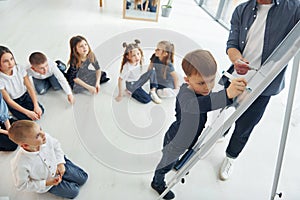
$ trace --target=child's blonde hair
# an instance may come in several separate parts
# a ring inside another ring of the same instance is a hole
[[[190,52],[183,58],[182,63],[182,68],[187,77],[196,74],[198,74],[205,77],[211,76],[216,74],[217,70],[217,64],[214,58],[210,52],[206,50],[197,50]]]
[[[138,44],[140,44],[140,41],[136,39],[135,38],[135,43],[126,44],[128,43],[124,42],[122,43],[124,44],[122,44],[125,49],[124,52],[121,65],[120,72],[122,72],[123,68],[123,66],[130,60],[127,57],[132,50],[137,48],[140,51],[141,55],[140,65],[142,66],[143,62],[143,59],[144,57],[142,49],[140,48]]]
[[[19,120],[15,122],[14,122],[9,129],[8,132],[9,139],[18,144],[20,144],[26,141],[29,132],[35,131],[33,129],[37,126],[36,122],[29,120]]]

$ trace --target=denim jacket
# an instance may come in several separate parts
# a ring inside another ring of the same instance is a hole
[[[3,123],[8,119],[9,119],[8,109],[7,105],[4,100],[2,96],[2,94],[0,91],[0,122],[4,122]]]
[[[300,0],[273,0],[273,5],[270,9],[266,21],[263,50],[261,64],[267,59],[274,50],[291,30],[296,24],[300,18]],[[249,30],[251,26],[256,18],[257,12],[257,4],[256,0],[250,0],[237,6],[232,16],[231,22],[231,27],[227,44],[226,53],[229,48],[234,48],[238,49],[242,54],[246,44],[246,37]],[[285,68],[273,81],[266,89],[262,94],[264,96],[268,96],[278,94],[284,87],[284,78]],[[233,66],[230,67],[229,72],[233,72]]]

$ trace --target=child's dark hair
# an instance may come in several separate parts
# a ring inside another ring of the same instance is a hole
[[[39,65],[45,63],[47,60],[46,56],[43,53],[39,52],[36,52],[32,53],[29,57],[29,61],[31,65]]]
[[[88,51],[87,59],[92,63],[96,62],[95,61],[95,56],[91,49],[89,44],[85,38],[82,36],[78,35],[71,38],[69,43],[70,45],[70,57],[68,63],[69,64],[77,67],[75,68],[78,68],[81,64],[80,56],[79,55],[77,51],[76,52],[76,47],[78,43],[84,40],[87,44],[89,48],[89,53]]]
[[[0,60],[2,58],[3,54],[8,53],[10,53],[13,57],[14,59],[14,55],[13,54],[8,48],[4,46],[0,46]]]
[[[205,77],[211,76],[216,74],[217,70],[217,64],[214,58],[210,52],[206,50],[194,50],[196,51],[189,52],[183,59],[182,64],[182,68],[187,77],[196,74],[198,74]]]
[[[143,52],[141,48],[140,48],[138,44],[140,44],[140,41],[136,39],[133,41],[136,43],[132,43],[128,44],[126,42],[122,42],[124,43],[122,44],[125,49],[124,52],[121,65],[120,72],[122,72],[123,68],[124,65],[129,61],[127,57],[128,55],[132,50],[137,48],[140,51],[141,55],[140,65],[142,65],[143,59]]]

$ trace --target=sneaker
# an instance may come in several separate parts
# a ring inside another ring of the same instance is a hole
[[[217,143],[221,143],[225,141],[225,135],[221,136],[217,141]]]
[[[100,80],[100,84],[108,82],[110,79],[111,78],[105,78]]]
[[[66,67],[65,63],[61,62],[63,61],[57,60],[54,62],[56,63],[58,68],[59,68],[60,71],[64,73],[67,67]]]
[[[152,181],[151,186],[160,196],[163,192],[164,192],[167,187],[165,185],[159,186],[154,185]],[[164,199],[168,199],[166,200],[173,199],[175,198],[175,194],[170,190],[163,198]]]
[[[223,161],[222,165],[220,169],[219,176],[220,180],[226,181],[230,176],[232,174],[234,159],[232,158],[230,158],[226,156]]]
[[[157,89],[157,91],[156,91],[158,96],[161,98],[165,98],[163,91],[163,89]]]
[[[167,98],[171,98],[176,97],[176,94],[173,89],[169,88],[164,88],[163,91],[165,97]]]
[[[41,95],[45,94],[47,91],[46,89],[43,89],[39,91],[38,94]]]
[[[150,94],[151,98],[153,101],[154,102],[158,104],[160,104],[162,101],[161,100],[157,95],[155,91],[150,91]]]

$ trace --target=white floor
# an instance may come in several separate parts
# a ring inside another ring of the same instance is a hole
[[[159,40],[171,40],[176,46],[176,69],[181,75],[180,62],[185,53],[199,47],[210,50],[216,58],[220,72],[230,65],[225,53],[225,45],[228,32],[213,20],[191,0],[176,0],[169,18],[159,17],[158,22],[152,22],[122,19],[122,2],[104,0],[104,7],[100,9],[97,1],[69,0],[36,1],[32,0],[0,0],[1,44],[10,48],[13,52],[18,63],[22,65],[26,65],[29,54],[34,51],[43,51],[50,59],[60,59],[67,63],[69,52],[68,40],[77,34],[85,36],[94,50],[102,68],[107,71],[112,80],[101,87],[101,93],[94,97],[87,94],[76,95],[76,103],[73,107],[68,104],[62,91],[51,91],[43,96],[37,96],[47,111],[39,122],[44,130],[59,139],[67,156],[89,173],[89,179],[76,199],[84,200],[91,199],[120,200],[118,199],[145,200],[155,199],[159,196],[149,187],[154,169],[159,159],[164,133],[174,118],[174,99],[165,100],[161,105],[150,104],[142,105],[127,97],[120,103],[116,103],[113,98],[116,93],[118,72],[123,49],[122,42],[130,42],[137,38],[143,41],[141,45],[145,50],[145,62],[147,63],[151,54]],[[272,99],[261,122],[255,129],[246,147],[237,161],[231,179],[225,182],[218,180],[218,172],[229,137],[222,143],[218,143],[209,156],[197,163],[188,176],[184,185],[178,184],[173,189],[176,194],[176,199],[237,200],[270,199],[271,192],[284,114],[284,104],[286,91]],[[290,129],[278,191],[283,193],[283,199],[296,200],[300,198],[299,185],[300,176],[298,172],[300,160],[298,141],[300,141],[298,124],[289,127]],[[0,152],[0,196],[7,196],[11,199],[61,199],[49,194],[36,194],[16,191],[11,175],[9,162],[15,153]],[[174,174],[170,173],[168,179]]]

